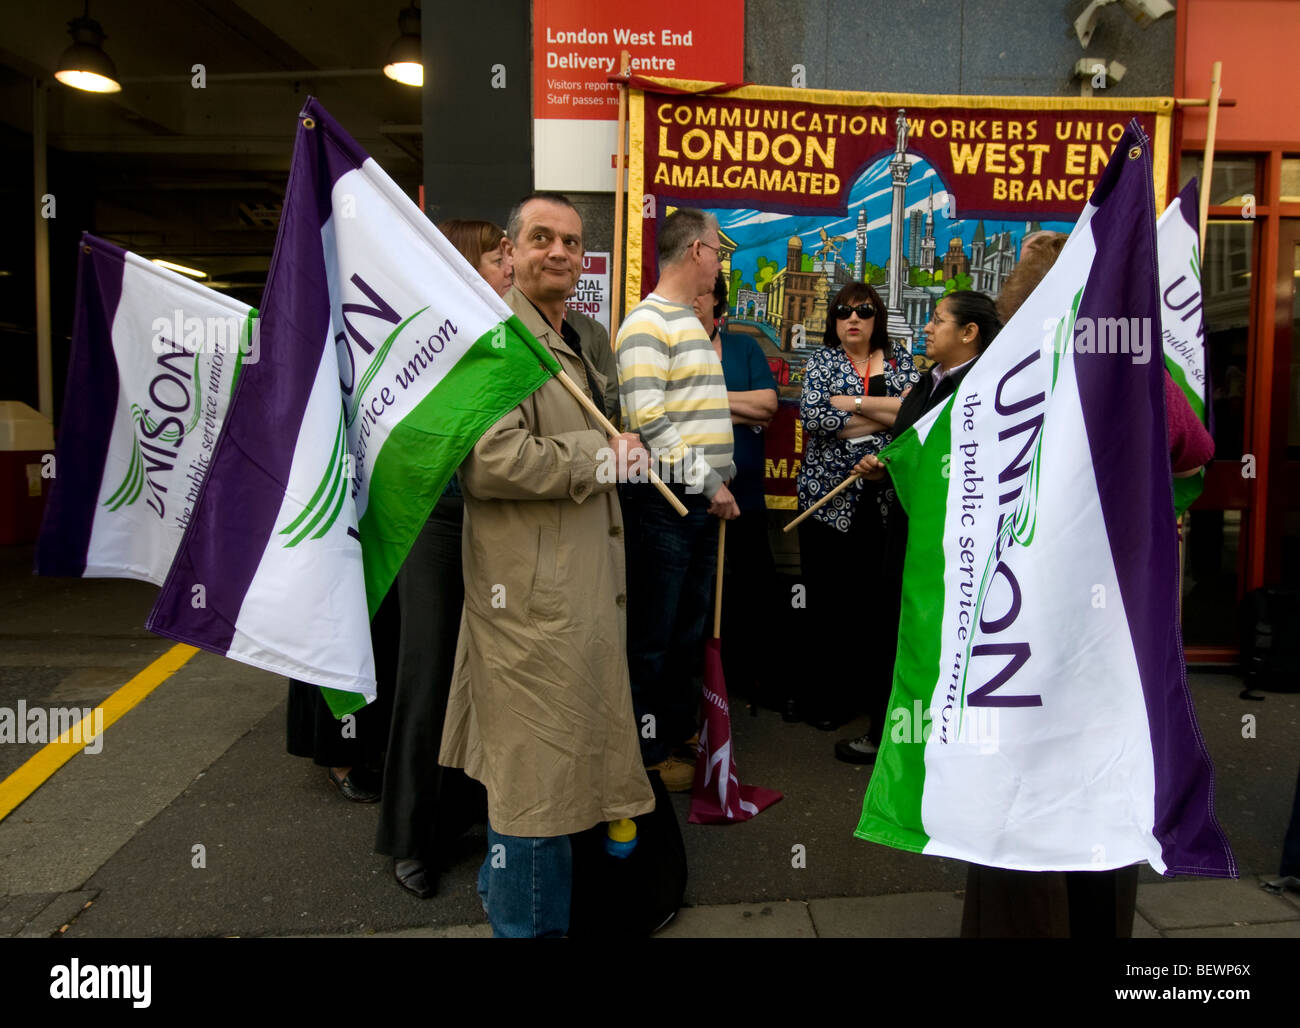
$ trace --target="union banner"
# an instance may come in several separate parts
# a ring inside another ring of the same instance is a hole
[[[625,310],[638,302],[654,285],[656,225],[679,205],[710,210],[720,220],[723,273],[729,285],[727,330],[752,336],[764,351],[780,385],[782,409],[767,432],[766,489],[768,507],[793,510],[802,444],[797,408],[806,356],[822,344],[829,304],[843,284],[869,281],[886,301],[890,337],[908,347],[925,368],[923,327],[944,294],[968,288],[995,296],[1018,262],[1022,237],[1040,229],[1070,232],[1131,118],[1136,118],[1152,142],[1156,210],[1164,209],[1173,100],[1169,98],[1082,99],[861,93],[634,78],[630,93],[628,261]]]

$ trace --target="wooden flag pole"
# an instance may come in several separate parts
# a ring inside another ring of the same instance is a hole
[[[1216,60],[1212,66],[1208,103],[1207,132],[1200,183],[1198,233],[1199,257],[1203,267],[1208,224],[1208,211],[1211,188],[1221,81],[1222,62]],[[1184,515],[1177,520],[1178,541],[1179,599],[1180,621],[1183,605],[1183,582],[1186,554],[1186,530],[1190,520]]]
[[[1199,244],[1203,261],[1207,230],[1209,198],[1211,189],[1221,76],[1222,62],[1216,60],[1212,67],[1210,87],[1206,142],[1200,185],[1199,214]]]
[[[783,528],[783,532],[789,532],[810,515],[820,508],[849,486],[861,476],[854,472],[818,501],[790,522]]]
[[[562,369],[556,374],[556,378],[600,425],[609,436],[614,437],[620,435],[619,431],[595,404],[585,390],[577,385]],[[665,485],[660,478],[651,467],[649,474],[650,482],[658,489],[665,499],[681,516],[686,516],[687,510],[679,498]]]
[[[620,74],[624,80],[618,84],[619,99],[616,150],[616,177],[612,281],[610,310],[611,314],[609,337],[613,346],[621,319],[622,310],[624,238],[625,168],[625,138],[627,123],[627,81],[630,71],[630,52],[623,50],[620,61]]]
[[[725,519],[720,519],[718,541],[713,634],[714,639],[720,639],[723,584],[723,572],[725,549],[725,531],[727,523]]]

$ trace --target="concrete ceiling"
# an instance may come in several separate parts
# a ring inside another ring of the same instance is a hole
[[[266,267],[291,154],[297,113],[307,96],[315,95],[412,197],[421,179],[421,90],[393,83],[379,71],[398,33],[397,16],[408,0],[256,0],[92,0],[90,14],[108,35],[103,48],[116,64],[123,91],[97,96],[62,86],[51,75],[69,42],[68,21],[83,14],[83,0],[7,1],[0,5],[0,143],[6,154],[5,192],[29,192],[34,80],[48,83],[46,118],[52,182],[80,191],[72,207],[91,229],[147,255],[187,259],[221,278],[258,280]],[[193,88],[194,65],[205,67],[207,88]],[[222,80],[225,75],[267,76],[251,80]]]

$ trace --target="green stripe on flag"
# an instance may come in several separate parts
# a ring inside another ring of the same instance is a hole
[[[246,318],[240,345],[236,349],[235,365],[231,376],[230,391],[229,397],[233,398],[235,387],[239,379],[244,358],[246,352],[251,353],[252,347],[252,338],[259,312],[256,308],[250,308]]]
[[[364,697],[361,693],[324,687],[320,687],[320,691],[335,719],[340,719],[363,708],[367,705]]]
[[[888,708],[890,725],[882,734],[882,743],[864,800],[856,836],[904,850],[922,852],[929,841],[921,818],[926,774],[925,755],[929,721],[918,720],[917,711],[929,711],[937,684],[944,604],[944,567],[941,549],[937,560],[932,540],[943,539],[950,481],[951,413],[953,402],[950,398],[923,441],[913,427],[882,452],[909,522],[906,565],[906,587],[903,592],[898,645],[892,689]]]
[[[478,337],[456,364],[409,415],[394,426],[375,460],[370,479],[367,507],[358,524],[369,610],[372,619],[442,490],[483,433],[561,369],[557,359],[530,334],[515,316]]]

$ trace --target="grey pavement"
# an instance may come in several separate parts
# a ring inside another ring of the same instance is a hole
[[[305,936],[398,937],[477,937],[489,934],[473,885],[486,844],[481,828],[466,835],[433,900],[418,901],[395,885],[389,860],[372,852],[378,807],[347,803],[327,784],[324,770],[284,753],[285,679],[201,652],[105,733],[102,753],[77,755],[0,824],[0,936],[138,937]],[[733,724],[741,780],[782,790],[786,798],[750,822],[725,827],[686,825],[687,796],[673,798],[687,845],[690,874],[685,907],[660,938],[951,937],[959,933],[964,867],[960,862],[905,853],[852,838],[870,768],[844,765],[832,757],[833,736],[734,703]],[[1268,693],[1262,703],[1239,699],[1240,679],[1224,674],[1192,674],[1192,692],[1217,775],[1217,812],[1241,867],[1241,880],[1167,879],[1142,869],[1135,937],[1300,937],[1300,894],[1267,894],[1258,883],[1275,876],[1300,756],[1300,695]],[[141,583],[30,578],[31,547],[0,548],[0,704],[94,705],[172,645],[142,630],[155,590]],[[9,774],[40,746],[0,745],[0,779]],[[749,645],[776,646],[781,641],[759,637]]]

